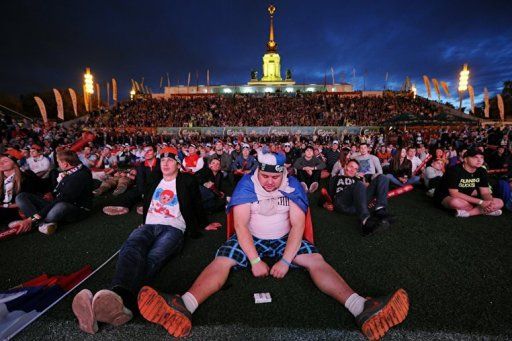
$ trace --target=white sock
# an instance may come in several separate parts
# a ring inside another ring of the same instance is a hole
[[[352,313],[354,317],[357,317],[364,309],[364,305],[366,301],[366,299],[362,297],[355,293],[354,293],[347,299],[345,303],[345,307]]]
[[[198,303],[196,299],[190,292],[186,292],[186,293],[181,296],[183,297],[181,297],[187,309],[192,315],[198,307],[199,304]]]

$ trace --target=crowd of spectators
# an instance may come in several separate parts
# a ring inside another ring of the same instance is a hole
[[[359,125],[381,125],[402,114],[412,114],[420,120],[429,120],[441,113],[440,108],[427,99],[395,95],[376,97],[349,97],[337,95],[315,94],[281,95],[273,95],[259,96],[238,94],[233,96],[183,97],[176,97],[164,100],[158,99],[148,99],[124,103],[118,108],[112,111],[111,118],[106,124],[111,127],[115,126],[116,122],[125,122],[126,126],[149,127],[207,127],[214,126],[218,127],[229,126],[326,126]]]
[[[54,123],[45,126],[39,121],[18,120],[6,115],[2,117],[0,125],[1,136],[0,153],[10,158],[4,161],[6,171],[2,175],[4,208],[10,208],[8,221],[15,215],[16,195],[26,190],[43,195],[49,200],[63,170],[59,168],[57,153],[68,148],[88,131],[96,136],[95,140],[86,143],[77,150],[77,157],[96,182],[94,194],[98,196],[113,190],[116,196],[131,193],[128,199],[120,200],[123,213],[132,208],[135,202],[140,199],[141,188],[136,195],[128,190],[136,185],[137,167],[147,162],[148,147],[156,157],[165,146],[176,147],[184,172],[201,174],[200,179],[204,179],[202,194],[217,201],[203,204],[216,210],[222,207],[233,188],[243,175],[252,172],[257,166],[258,153],[264,150],[285,154],[288,173],[296,175],[306,191],[316,192],[322,178],[339,176],[349,158],[356,159],[362,172],[368,174],[385,174],[393,187],[424,184],[432,197],[443,173],[449,168],[461,163],[466,150],[477,147],[482,149],[488,169],[511,168],[510,155],[512,131],[509,127],[500,128],[490,127],[483,128],[463,126],[451,128],[384,129],[352,135],[334,136],[245,136],[209,138],[199,136],[179,137],[148,132],[113,129],[112,122],[125,122],[129,125],[169,125],[168,118],[193,119],[197,125],[258,124],[277,124],[282,116],[284,122],[300,117],[313,120],[313,115],[293,115],[289,110],[271,115],[276,121],[270,122],[258,114],[258,110],[283,107],[299,112],[310,106],[328,110],[308,124],[334,124],[331,108],[344,108],[349,111],[359,106],[379,108],[381,112],[393,113],[397,108],[424,111],[411,98],[345,98],[341,100],[333,96],[305,95],[294,97],[272,97],[266,98],[242,96],[238,98],[217,97],[196,99],[175,99],[171,101],[151,101],[124,103],[109,116],[102,113],[94,113],[86,120],[66,125]],[[252,113],[242,117],[234,112],[238,110]],[[67,156],[71,169],[75,166],[74,158]],[[227,121],[231,117],[238,117],[242,122]],[[11,174],[16,174],[13,186]],[[432,156],[426,165],[427,154]],[[202,107],[209,114],[200,113]],[[503,171],[509,178],[511,171]],[[190,114],[189,108],[196,114]]]

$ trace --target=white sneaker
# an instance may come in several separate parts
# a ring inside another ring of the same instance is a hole
[[[431,198],[433,198],[435,193],[435,188],[431,188],[433,189],[428,190],[426,193],[427,196]]]
[[[302,186],[306,194],[307,192],[308,194],[308,187],[306,183],[305,182],[301,182],[301,186]]]
[[[55,232],[57,228],[57,224],[55,223],[43,223],[45,224],[41,224],[38,229],[39,231],[40,232],[47,235],[51,235],[51,234],[55,233]]]
[[[310,193],[314,193],[318,188],[319,186],[318,182],[313,182],[310,187]]]
[[[488,213],[484,214],[487,216],[498,216],[502,215],[502,210],[498,210]]]
[[[8,224],[8,228],[10,229],[14,228],[22,222],[22,220],[15,220],[17,221],[13,221]]]
[[[462,210],[456,210],[456,212],[455,217],[460,218],[466,218],[470,216],[468,211]]]

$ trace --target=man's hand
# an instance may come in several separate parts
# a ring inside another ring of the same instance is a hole
[[[270,273],[274,278],[281,279],[286,275],[289,269],[289,266],[282,261],[281,260],[276,263],[273,266],[270,272]]]
[[[23,220],[18,224],[15,227],[17,231],[16,234],[20,234],[25,233],[30,231],[32,226],[32,220],[31,218],[27,218]]]
[[[483,201],[481,205],[480,206],[483,212],[485,213],[489,213],[494,211],[495,209],[493,204],[493,200],[491,199],[492,200],[487,200]]]
[[[217,222],[212,222],[214,223],[211,223],[204,228],[204,229],[208,231],[212,230],[216,230],[221,227],[222,227],[222,224],[221,224]]]
[[[269,272],[269,268],[267,264],[263,261],[262,260],[257,263],[257,264],[254,265],[253,264],[251,269],[254,276],[255,277],[264,277],[268,276]]]

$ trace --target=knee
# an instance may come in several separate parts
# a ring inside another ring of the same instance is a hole
[[[209,267],[219,271],[225,270],[229,271],[230,269],[236,265],[236,263],[233,259],[226,257],[222,256],[218,256],[210,263]]]
[[[322,255],[318,253],[314,253],[312,254],[308,254],[297,256],[302,258],[303,259],[299,259],[297,263],[302,266],[306,268],[310,272],[320,268],[327,264]]]
[[[29,195],[25,192],[21,192],[23,193],[20,193],[16,196],[15,201],[18,206],[24,202],[26,202]]]
[[[496,208],[497,209],[501,209],[504,205],[504,203],[502,199],[497,198],[493,198],[493,204]]]
[[[376,180],[379,185],[381,183],[385,184],[389,184],[390,179],[386,176],[382,174],[381,174],[377,176],[375,180]],[[391,176],[393,176],[392,174]]]
[[[66,207],[66,203],[56,203],[48,213],[45,220],[48,222],[56,222],[56,220],[58,220],[62,219],[64,215],[64,211]]]

